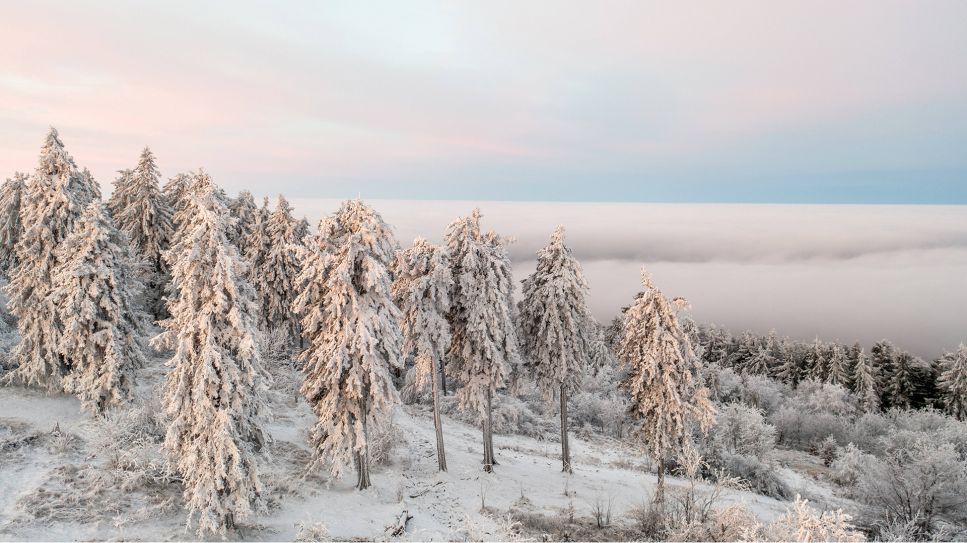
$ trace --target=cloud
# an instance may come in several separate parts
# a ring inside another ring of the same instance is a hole
[[[922,356],[933,357],[967,339],[967,288],[967,206],[862,206],[555,203],[373,200],[369,202],[394,228],[400,243],[405,245],[418,235],[439,243],[446,225],[454,218],[480,206],[484,227],[517,239],[510,249],[518,280],[534,271],[536,250],[545,245],[556,224],[565,225],[567,241],[581,261],[591,285],[591,307],[600,320],[610,320],[640,290],[639,268],[646,265],[666,294],[689,298],[696,318],[741,330],[749,328],[764,332],[772,328],[801,339],[820,337],[868,343],[887,337]],[[295,199],[296,210],[315,220],[337,208],[337,200]]]

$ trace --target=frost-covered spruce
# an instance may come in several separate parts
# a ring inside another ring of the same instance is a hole
[[[116,226],[130,241],[133,251],[147,262],[150,270],[146,288],[147,308],[158,318],[164,314],[163,299],[164,286],[167,281],[167,267],[162,255],[167,248],[172,237],[171,209],[159,186],[160,173],[156,165],[154,156],[149,148],[145,147],[140,157],[138,165],[123,180],[126,185],[115,187],[121,193],[113,200],[111,212]]]
[[[251,192],[247,190],[241,190],[236,198],[232,199],[229,204],[229,210],[236,219],[235,228],[232,229],[232,239],[241,250],[246,240],[251,233],[255,225],[259,211],[257,205]]]
[[[621,385],[630,395],[629,413],[639,424],[637,431],[657,465],[658,481],[655,498],[656,503],[664,501],[664,472],[666,461],[673,457],[679,458],[692,449],[691,436],[695,424],[705,431],[714,421],[714,410],[708,396],[708,391],[696,377],[701,367],[688,339],[679,326],[678,311],[687,304],[680,297],[671,302],[654,285],[649,275],[643,269],[642,276],[644,291],[638,294],[634,303],[625,311],[625,330],[616,355],[629,371]]]
[[[869,356],[860,349],[855,358],[855,362],[853,368],[852,385],[852,389],[862,409],[866,412],[878,412],[880,403],[880,395],[877,382],[876,371]]]
[[[962,343],[956,352],[946,353],[941,360],[941,366],[942,372],[938,383],[943,393],[944,401],[948,411],[959,420],[967,420],[967,348]]]
[[[307,218],[304,216],[296,222],[295,229],[295,234],[294,236],[297,243],[304,245],[307,243],[307,239],[311,234],[311,227]]]
[[[65,389],[78,396],[83,407],[95,413],[101,413],[125,399],[134,380],[133,369],[144,365],[144,358],[136,337],[138,331],[134,318],[135,310],[133,301],[137,291],[131,273],[131,255],[125,238],[113,227],[103,203],[96,201],[89,204],[71,233],[57,249],[60,264],[53,274],[52,302],[57,309],[63,328],[59,345],[60,352],[71,364],[71,372],[65,380]]]
[[[7,179],[0,188],[0,276],[8,277],[17,264],[16,245],[23,232],[23,226],[20,216],[22,201],[26,188],[27,174],[17,172],[12,177]]]
[[[101,200],[101,194],[100,187],[89,170],[85,167],[80,173],[73,184],[71,190],[79,204],[85,207],[92,202]]]
[[[264,228],[264,238],[255,242],[265,242],[265,251],[262,257],[254,261],[251,276],[259,296],[259,304],[263,311],[265,325],[268,330],[282,330],[293,341],[299,338],[299,328],[298,319],[291,309],[295,294],[294,290],[295,279],[302,267],[298,254],[298,245],[295,239],[295,221],[292,215],[292,208],[283,196],[279,195],[276,208],[269,216]]]
[[[81,211],[77,196],[72,189],[82,184],[73,159],[65,149],[55,129],[51,128],[42,147],[38,165],[28,183],[22,201],[20,215],[24,230],[15,248],[19,264],[12,275],[7,290],[9,298],[8,309],[18,320],[18,329],[21,339],[13,351],[12,357],[20,366],[8,377],[13,382],[43,387],[51,391],[63,391],[62,377],[69,372],[69,361],[59,354],[61,324],[58,319],[57,309],[50,299],[53,272],[61,264],[57,248],[70,233]]]
[[[414,382],[417,387],[423,388],[429,385],[431,391],[439,470],[447,471],[440,412],[440,382],[439,367],[450,346],[450,330],[445,317],[449,309],[450,302],[449,298],[453,283],[449,262],[445,249],[433,245],[422,238],[417,238],[410,248],[398,252],[393,269],[395,279],[392,289],[395,301],[402,312],[403,354],[415,356]]]
[[[476,412],[482,428],[483,440],[483,468],[490,473],[496,462],[493,444],[492,399],[497,390],[505,386],[509,372],[520,364],[518,340],[511,310],[513,306],[513,281],[510,261],[506,247],[506,241],[493,232],[477,237],[469,237],[464,240],[464,255],[458,275],[453,276],[463,303],[461,337],[457,378],[462,385],[457,394],[460,406],[464,410]]]
[[[267,227],[270,215],[268,197],[264,197],[262,206],[258,209],[255,221],[250,232],[243,245],[242,253],[249,265],[250,273],[250,278],[254,284],[257,280],[254,276],[257,272],[255,270],[261,269],[269,249],[269,238],[267,232]],[[264,322],[264,317],[260,317],[260,322]]]
[[[389,226],[385,224],[380,216],[359,200],[345,201],[338,211],[320,224],[319,232],[311,239],[298,283],[304,286],[292,306],[302,319],[302,332],[309,345],[298,356],[304,367],[305,376],[301,391],[318,418],[310,437],[314,452],[313,467],[328,463],[333,476],[339,476],[350,462],[357,470],[357,488],[363,490],[370,486],[367,429],[387,416],[399,399],[389,369],[402,367],[400,313],[391,298],[391,279],[389,269],[397,247]]]
[[[467,310],[472,301],[463,294],[461,285],[455,279],[462,274],[463,262],[467,255],[470,244],[473,240],[481,240],[481,235],[479,222],[480,216],[480,209],[474,209],[470,215],[457,218],[446,227],[444,235],[444,244],[450,259],[451,273],[455,280],[453,290],[451,294],[451,306],[447,316],[451,329],[451,345],[446,360],[441,361],[441,384],[443,396],[447,394],[448,376],[458,374],[463,361],[463,355],[467,323]]]
[[[162,193],[170,210],[172,219],[172,229],[176,231],[180,228],[177,219],[178,213],[186,207],[191,185],[192,175],[185,173],[179,173],[167,181],[162,189]],[[172,246],[176,242],[172,238],[171,242]]]
[[[262,490],[254,454],[266,441],[262,426],[268,377],[262,367],[255,341],[254,292],[245,278],[245,265],[227,236],[231,220],[227,209],[215,193],[216,188],[204,171],[196,175],[193,191],[179,217],[183,232],[178,242],[165,253],[177,295],[168,300],[169,318],[161,322],[164,332],[152,341],[156,347],[174,348],[163,396],[164,408],[170,420],[163,446],[182,476],[189,523],[197,516],[199,536],[207,532],[222,534],[261,507]]]
[[[848,383],[849,378],[848,363],[845,352],[840,344],[832,344],[827,351],[827,364],[826,383],[841,385],[845,387]]]
[[[562,460],[563,471],[572,473],[567,424],[567,399],[578,387],[592,357],[593,344],[597,337],[597,326],[587,305],[586,298],[589,288],[580,264],[564,242],[564,228],[559,225],[552,235],[549,244],[537,253],[536,271],[522,282],[522,297],[519,307],[520,338],[526,365],[530,367],[539,388],[547,399],[558,399],[560,403]]]

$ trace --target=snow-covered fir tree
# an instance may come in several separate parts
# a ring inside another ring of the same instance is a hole
[[[848,361],[845,353],[841,345],[837,344],[832,344],[827,351],[826,380],[827,383],[847,386],[849,381],[849,376]]]
[[[311,226],[307,218],[304,216],[295,223],[295,233],[294,237],[297,243],[304,245],[307,243],[307,239],[311,234]]]
[[[24,230],[15,248],[18,264],[6,289],[9,297],[8,308],[16,318],[20,339],[11,356],[19,364],[17,370],[7,377],[14,382],[43,387],[52,391],[63,391],[62,379],[69,371],[69,362],[59,353],[62,325],[58,319],[58,312],[50,297],[53,284],[52,274],[61,264],[57,249],[70,233],[81,211],[78,195],[71,190],[81,184],[75,163],[59,138],[56,129],[51,128],[41,149],[38,165],[28,183],[21,204],[21,219]]]
[[[873,344],[870,350],[871,365],[876,369],[875,375],[878,380],[878,388],[881,394],[881,399],[880,404],[885,409],[892,406],[889,396],[890,380],[890,376],[893,371],[897,352],[896,347],[889,341],[884,339]]]
[[[192,175],[185,173],[179,173],[167,181],[162,188],[162,193],[171,212],[172,228],[175,232],[179,229],[179,225],[177,221],[178,214],[186,207],[190,190],[192,179]],[[171,246],[175,243],[175,239],[171,239]]]
[[[403,335],[403,355],[414,355],[415,363],[413,369],[415,386],[422,388],[429,386],[431,392],[439,471],[447,470],[440,409],[440,364],[450,346],[450,332],[446,317],[450,303],[449,298],[453,283],[449,262],[445,249],[433,245],[422,238],[417,238],[411,247],[398,252],[393,271],[395,278],[392,289],[395,301],[402,314],[401,327]]]
[[[357,489],[364,490],[370,486],[368,442],[368,429],[384,420],[399,399],[389,370],[402,367],[400,313],[392,300],[390,271],[397,246],[389,227],[378,214],[359,200],[345,201],[337,212],[324,220],[308,248],[304,267],[297,281],[304,286],[292,306],[302,319],[303,334],[308,344],[299,357],[305,372],[302,392],[318,418],[311,432],[311,441],[314,451],[313,466],[328,463],[333,476],[339,476],[347,464],[353,463],[357,471]]]
[[[89,204],[71,233],[57,249],[59,265],[53,274],[52,302],[57,309],[63,329],[58,347],[60,352],[71,363],[71,372],[65,380],[65,389],[78,396],[83,407],[97,413],[117,404],[127,397],[134,379],[132,370],[144,365],[144,358],[137,340],[134,299],[138,289],[131,273],[132,258],[125,238],[113,227],[103,203],[96,201]]]
[[[269,210],[269,201],[268,197],[264,197],[262,206],[258,210],[251,230],[243,245],[242,253],[249,265],[250,273],[250,277],[253,283],[257,282],[256,274],[262,269],[268,253],[270,249],[267,228],[271,212]],[[264,323],[264,316],[262,320]]]
[[[479,209],[474,209],[470,215],[457,218],[446,227],[444,234],[444,243],[449,257],[454,284],[451,296],[451,306],[447,318],[451,328],[451,346],[445,360],[441,361],[441,384],[443,396],[448,392],[448,376],[454,376],[458,374],[463,361],[464,344],[466,335],[468,306],[473,302],[462,293],[462,287],[457,279],[462,274],[463,262],[467,255],[472,241],[481,239],[479,220],[481,215]]]
[[[164,302],[162,297],[167,279],[167,266],[162,256],[172,238],[172,228],[171,209],[159,186],[160,173],[156,165],[154,156],[149,148],[145,147],[139,159],[138,165],[123,179],[124,185],[115,187],[119,194],[116,199],[112,196],[112,215],[117,228],[127,236],[135,253],[145,260],[150,270],[145,291],[148,310],[156,317],[164,316]]]
[[[955,352],[945,353],[941,361],[941,375],[938,383],[943,395],[945,405],[951,415],[962,421],[967,420],[967,347],[961,343],[959,347]]]
[[[807,364],[805,373],[807,378],[820,382],[826,381],[828,374],[828,349],[825,343],[817,336],[812,345],[812,347],[806,360]]]
[[[176,244],[164,254],[171,271],[175,295],[168,300],[169,318],[161,322],[164,332],[153,341],[156,346],[175,349],[168,365],[172,367],[165,381],[163,403],[170,422],[163,445],[182,477],[189,524],[197,516],[199,536],[207,532],[222,535],[260,508],[262,491],[255,455],[267,439],[263,432],[267,375],[262,367],[255,341],[254,292],[245,277],[245,264],[226,236],[232,222],[228,210],[215,194],[216,188],[207,174],[201,170],[195,177],[194,189],[178,219],[184,230]]]
[[[696,424],[703,432],[714,422],[714,412],[708,392],[697,377],[700,365],[688,339],[679,326],[678,311],[686,305],[683,299],[668,300],[654,285],[649,275],[643,269],[642,276],[643,292],[639,293],[634,303],[625,313],[625,330],[616,355],[629,371],[621,385],[631,397],[629,413],[639,424],[637,431],[657,465],[658,480],[655,501],[661,503],[664,499],[664,473],[666,461],[680,457],[692,450],[691,435]]]
[[[522,298],[519,306],[520,337],[526,364],[531,370],[538,386],[548,399],[560,399],[562,460],[563,471],[572,473],[568,436],[567,399],[579,385],[592,356],[593,342],[597,340],[596,324],[588,308],[586,298],[589,287],[579,263],[564,242],[564,228],[558,225],[548,245],[537,253],[536,271],[522,282]]]
[[[879,411],[880,399],[880,394],[878,388],[878,382],[875,368],[870,357],[861,349],[855,358],[855,362],[853,367],[852,384],[852,389],[862,409],[866,412],[872,413]]]
[[[23,232],[23,226],[20,216],[22,201],[26,190],[27,174],[17,172],[12,177],[7,179],[0,188],[0,276],[8,277],[17,264],[16,246]]]
[[[253,230],[258,216],[259,210],[251,191],[243,190],[235,197],[229,201],[229,209],[232,215],[236,220],[235,226],[232,230],[232,241],[241,249]]]
[[[101,194],[100,187],[89,170],[85,167],[79,174],[71,188],[79,205],[86,207],[89,203],[101,200]]]
[[[906,352],[901,352],[894,357],[891,373],[888,377],[888,385],[887,390],[891,407],[910,408],[911,402],[915,387],[914,366],[921,362],[911,354]]]
[[[266,250],[260,259],[254,260],[251,276],[259,296],[259,304],[262,309],[267,330],[281,330],[293,341],[299,338],[299,328],[298,319],[291,309],[295,294],[295,279],[302,267],[298,254],[298,245],[295,239],[295,221],[292,215],[292,208],[283,196],[279,195],[276,208],[269,216],[264,228],[264,240]],[[263,234],[260,229],[259,236]]]
[[[469,236],[463,240],[463,260],[454,281],[460,287],[454,291],[460,298],[462,306],[459,352],[458,381],[463,384],[456,394],[461,408],[476,413],[483,432],[483,468],[488,473],[496,463],[493,442],[492,402],[494,394],[505,385],[510,372],[520,364],[518,340],[512,314],[513,302],[513,281],[509,256],[506,247],[507,241],[493,232],[478,236]],[[455,354],[452,340],[450,353]],[[453,327],[450,332],[455,335]]]

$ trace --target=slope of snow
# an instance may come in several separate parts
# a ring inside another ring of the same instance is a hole
[[[373,467],[373,488],[363,492],[355,491],[353,477],[330,481],[327,473],[304,473],[309,454],[305,436],[313,420],[309,408],[290,390],[299,377],[290,370],[279,370],[272,406],[276,417],[268,428],[275,441],[260,465],[268,510],[242,526],[232,539],[257,540],[292,540],[303,526],[324,523],[331,538],[430,540],[507,538],[508,510],[515,509],[557,516],[571,505],[579,516],[589,515],[595,499],[614,500],[614,519],[619,519],[630,509],[651,499],[656,477],[637,468],[647,462],[637,453],[612,442],[593,443],[573,438],[574,475],[561,473],[558,444],[520,436],[496,435],[495,442],[498,465],[490,476],[482,472],[481,430],[446,417],[444,424],[449,473],[437,473],[432,420],[421,406],[400,406],[394,414],[398,440],[387,464]],[[166,540],[195,540],[194,529],[186,531],[177,482],[160,489],[100,489],[88,484],[106,464],[105,452],[94,445],[102,426],[80,411],[77,400],[10,387],[0,388],[0,540],[135,539]],[[750,493],[727,492],[724,501],[745,501],[762,520],[771,520],[786,508],[782,502]],[[143,378],[138,392],[145,395],[163,372],[156,360]],[[405,509],[411,517],[403,537],[390,537],[387,531]],[[682,485],[683,481],[669,477],[669,485]]]

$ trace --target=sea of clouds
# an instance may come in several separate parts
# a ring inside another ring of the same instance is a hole
[[[567,240],[582,264],[591,287],[590,304],[599,320],[610,321],[640,288],[640,269],[645,266],[666,295],[687,297],[696,320],[717,323],[736,331],[751,329],[765,334],[771,328],[797,339],[859,340],[866,345],[885,337],[923,357],[934,357],[967,339],[967,206],[782,205],[589,203],[485,202],[373,200],[369,202],[393,226],[401,245],[420,235],[438,243],[448,222],[478,206],[483,213],[482,226],[517,240],[510,247],[516,277],[523,278],[535,268],[535,254],[558,224],[565,225]],[[314,222],[339,207],[336,199],[294,199],[295,210]]]

